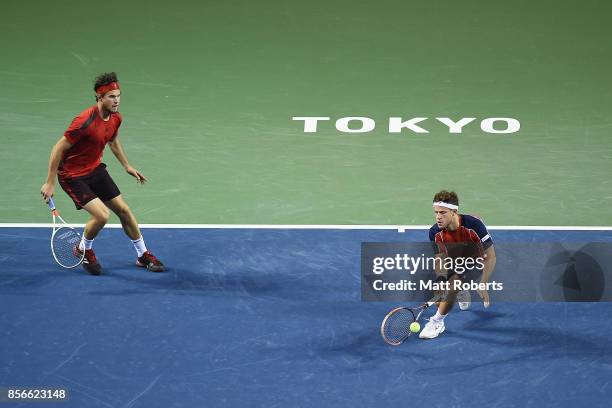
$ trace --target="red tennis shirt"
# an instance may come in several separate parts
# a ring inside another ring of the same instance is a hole
[[[71,148],[67,150],[58,169],[58,176],[65,178],[71,178],[84,176],[90,173],[101,163],[104,149],[107,143],[116,137],[122,121],[122,116],[118,113],[111,113],[110,118],[106,121],[102,119],[99,113],[97,104],[80,113],[72,122],[64,134],[64,137],[72,144]]]

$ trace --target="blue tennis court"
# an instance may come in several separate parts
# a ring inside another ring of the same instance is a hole
[[[442,406],[603,407],[612,393],[612,328],[609,323],[611,303],[497,303],[485,311],[479,303],[466,312],[453,311],[446,321],[447,330],[440,338],[426,342],[415,338],[400,347],[387,346],[380,338],[379,323],[392,304],[360,302],[360,242],[422,241],[425,231],[293,229],[221,229],[151,228],[144,231],[147,242],[169,267],[167,273],[155,274],[133,266],[134,250],[120,229],[105,229],[96,241],[96,251],[106,274],[93,278],[80,269],[64,270],[55,265],[48,248],[49,228],[1,228],[0,233],[0,320],[4,335],[0,341],[0,383],[18,387],[52,386],[68,388],[70,401],[56,404],[63,407],[317,407],[324,406],[369,407]],[[612,231],[494,231],[496,241],[612,242]]]

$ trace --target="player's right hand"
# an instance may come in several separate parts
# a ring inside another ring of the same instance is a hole
[[[47,201],[48,203],[49,198],[53,196],[54,190],[55,187],[53,183],[48,183],[48,182],[43,184],[40,191],[42,196],[46,203]]]

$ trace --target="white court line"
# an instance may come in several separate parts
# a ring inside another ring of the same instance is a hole
[[[429,229],[432,225],[362,225],[352,224],[330,225],[326,224],[322,225],[271,224],[165,224],[140,224],[141,228],[193,229],[309,229],[338,230],[397,230],[401,232],[407,230],[422,230]],[[612,231],[612,226],[488,226],[487,228],[493,230],[532,230],[555,231]],[[53,228],[53,223],[0,223],[0,228]],[[121,228],[121,224],[107,224],[104,228]],[[74,227],[80,227],[84,224],[68,224]]]

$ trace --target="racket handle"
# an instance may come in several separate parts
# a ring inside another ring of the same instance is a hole
[[[51,211],[55,211],[56,209],[54,201],[52,197],[49,197],[49,199],[47,203]]]

